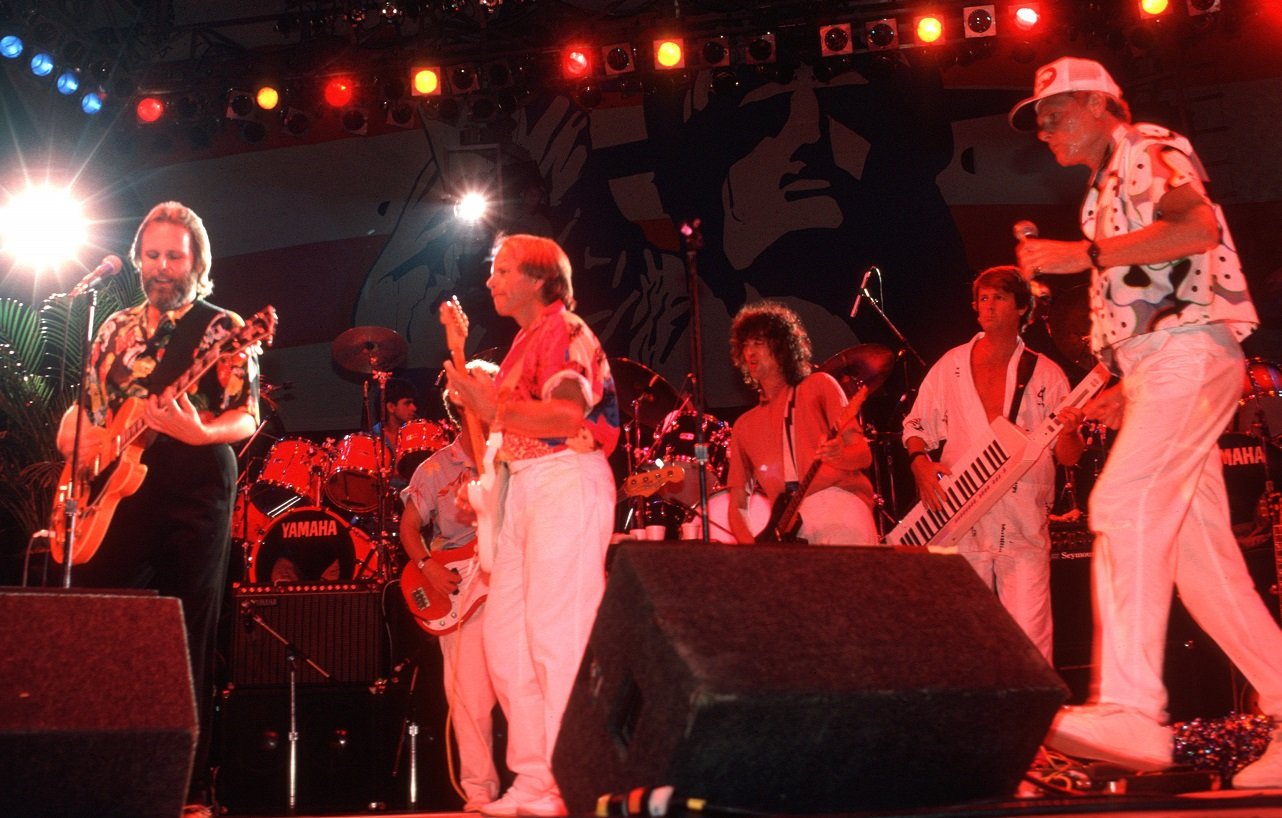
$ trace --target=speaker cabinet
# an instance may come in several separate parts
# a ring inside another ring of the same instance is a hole
[[[175,598],[104,593],[0,590],[0,759],[0,814],[18,816],[92,815],[172,818],[182,811],[193,761],[196,736],[196,710],[180,602]]]
[[[381,587],[353,583],[330,585],[262,586],[236,586],[233,593],[236,610],[236,626],[233,631],[230,680],[234,686],[267,686],[288,684],[290,670],[289,645],[301,654],[298,664],[298,684],[368,683],[385,674],[387,653],[386,634],[380,609]],[[332,676],[329,680],[303,659],[310,659]]]
[[[884,548],[696,546],[673,543],[624,543],[615,554],[606,592],[572,693],[554,753],[554,770],[571,814],[590,814],[598,795],[671,784],[677,797],[704,798],[712,806],[779,812],[831,812],[956,801],[1012,794],[1067,691],[1054,672],[961,557],[903,553]]]
[[[335,687],[306,686],[297,690],[296,713],[298,734],[296,787],[297,809],[310,813],[380,809],[393,795],[394,756],[399,736],[399,713],[391,712],[384,694],[370,688],[346,685]],[[219,709],[221,735],[217,781],[218,801],[234,813],[286,814],[289,790],[289,733],[290,701],[288,689],[235,689],[220,698]]]

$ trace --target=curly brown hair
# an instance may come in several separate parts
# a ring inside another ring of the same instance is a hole
[[[788,307],[778,302],[764,301],[742,307],[733,320],[730,333],[730,351],[732,360],[747,382],[752,383],[744,364],[743,347],[749,340],[764,339],[783,372],[788,385],[795,385],[810,374],[812,350],[810,341],[798,315]]]

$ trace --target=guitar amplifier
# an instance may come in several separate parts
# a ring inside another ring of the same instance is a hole
[[[233,633],[230,682],[237,687],[287,685],[290,677],[289,647],[297,651],[298,684],[368,683],[386,675],[388,647],[387,631],[381,609],[383,587],[354,583],[326,585],[233,586],[236,617]],[[324,669],[332,678],[328,679],[310,665],[307,659]]]

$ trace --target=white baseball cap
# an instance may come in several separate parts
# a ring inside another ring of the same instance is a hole
[[[1062,93],[1077,91],[1100,92],[1120,100],[1122,96],[1120,88],[1105,68],[1094,60],[1070,57],[1065,57],[1040,67],[1035,75],[1034,94],[1011,108],[1008,119],[1013,128],[1027,131],[1036,129],[1035,105],[1043,99]]]

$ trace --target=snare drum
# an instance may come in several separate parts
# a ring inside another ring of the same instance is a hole
[[[315,505],[319,503],[321,480],[330,467],[330,456],[323,447],[311,441],[297,438],[286,438],[278,441],[272,446],[257,480],[248,490],[251,503],[270,518],[298,504]]]
[[[736,543],[735,538],[730,528],[729,519],[731,496],[729,490],[721,490],[709,496],[708,502],[709,536],[711,541],[723,543]],[[749,496],[748,511],[750,529],[754,535],[760,534],[770,520],[771,506],[764,494],[755,492]],[[701,533],[702,517],[696,513],[693,519],[700,524]]]
[[[365,532],[353,527],[331,510],[317,507],[294,508],[273,520],[251,552],[249,580],[255,584],[290,584],[300,582],[343,582],[375,576],[377,569],[377,555],[370,538]]]
[[[708,458],[705,468],[709,493],[723,486],[728,473],[730,428],[727,424],[710,415],[702,415],[692,412],[683,412],[679,414],[670,414],[665,420],[650,451],[650,459],[658,466],[679,466],[685,474],[684,479],[664,486],[659,493],[689,507],[696,505],[699,497],[698,462],[695,449],[697,433],[702,426],[703,437],[707,445]]]
[[[386,446],[372,434],[356,433],[345,436],[337,446],[334,459],[325,479],[324,492],[327,499],[334,504],[357,514],[372,511],[378,507],[380,498],[380,463],[385,462],[388,455]]]
[[[417,466],[437,451],[449,444],[450,438],[447,428],[441,423],[424,419],[417,419],[406,422],[401,428],[398,444],[396,472],[403,478],[409,480]]]

